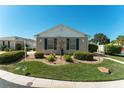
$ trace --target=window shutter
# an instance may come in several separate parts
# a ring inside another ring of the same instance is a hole
[[[47,38],[45,38],[44,41],[44,49],[47,50]]]
[[[54,42],[54,50],[58,49],[57,48],[57,39],[55,37]]]
[[[67,39],[67,45],[66,43],[67,47],[66,47],[68,51],[69,49],[69,39]]]
[[[76,42],[76,50],[79,50],[79,39],[77,37]]]

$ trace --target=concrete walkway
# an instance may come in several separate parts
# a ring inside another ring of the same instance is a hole
[[[1,78],[10,82],[21,85],[29,87],[35,87],[50,88],[121,88],[119,87],[124,88],[124,80],[113,81],[101,82],[79,82],[63,81],[55,80],[47,79],[37,78],[24,76],[11,73],[6,71],[0,70],[0,78]]]
[[[105,57],[103,58],[108,59],[118,63],[124,64],[124,62],[122,61],[117,60],[109,57]]]
[[[0,51],[0,55],[1,54],[5,53],[5,51]]]

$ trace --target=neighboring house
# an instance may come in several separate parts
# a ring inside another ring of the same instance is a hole
[[[85,34],[69,27],[64,25],[59,25],[57,26],[52,28],[46,31],[40,33],[36,35],[36,51],[40,51],[45,53],[47,54],[51,53],[62,54],[66,53],[65,54],[73,53],[75,51],[82,51],[87,52],[88,50],[88,36]]]
[[[0,49],[1,51],[3,46],[4,46],[8,48],[12,48],[10,49],[16,50],[18,45],[21,45],[19,46],[24,47],[24,41],[26,45],[31,48],[35,48],[36,47],[36,43],[35,40],[31,39],[24,38],[15,36],[10,36],[12,37],[0,37]]]

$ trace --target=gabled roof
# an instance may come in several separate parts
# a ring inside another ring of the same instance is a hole
[[[43,32],[37,34],[36,36],[41,37],[86,37],[87,35],[79,31],[69,27],[62,24],[60,25],[59,25],[50,29],[47,30]]]
[[[34,41],[36,40],[25,38],[24,38],[16,36],[11,36],[9,37],[0,37],[0,40],[17,40],[22,41],[25,40]]]

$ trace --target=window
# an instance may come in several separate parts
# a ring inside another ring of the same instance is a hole
[[[69,40],[68,38],[66,42],[67,47],[66,47],[68,51],[69,49]]]
[[[71,39],[69,40],[70,46],[69,45],[70,49],[76,49],[76,39]]]
[[[10,41],[8,41],[8,48],[10,48]]]
[[[46,51],[47,47],[47,38],[45,38],[44,41],[44,48]]]
[[[54,39],[48,39],[48,47],[46,48],[50,49],[54,49]]]
[[[57,39],[54,39],[54,50],[58,49],[57,48]]]
[[[3,41],[3,47],[5,45],[5,41]]]
[[[77,37],[76,42],[76,50],[79,50],[79,39]]]

